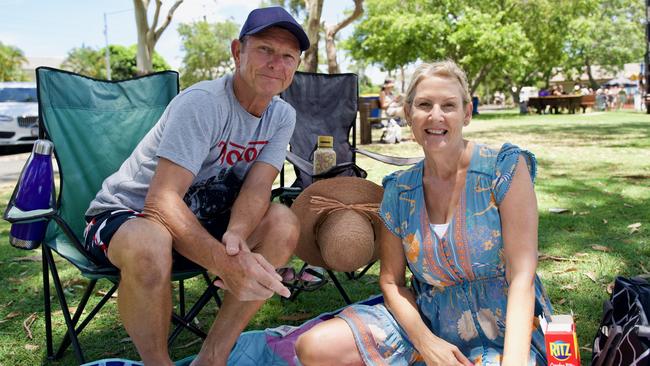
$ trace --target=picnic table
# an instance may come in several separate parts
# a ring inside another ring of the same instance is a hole
[[[593,107],[595,100],[594,95],[559,95],[557,96],[529,97],[528,106],[529,107],[535,108],[538,114],[542,114],[549,106],[553,113],[559,113],[561,109],[566,109],[569,113],[574,114],[578,108],[582,108],[584,114],[587,107]]]
[[[567,109],[571,113],[575,113],[575,111],[580,105],[581,96],[577,95],[559,95],[557,96],[530,97],[528,102],[528,106],[535,108],[538,114],[542,114],[549,106],[553,113],[559,113],[560,109],[563,108]]]

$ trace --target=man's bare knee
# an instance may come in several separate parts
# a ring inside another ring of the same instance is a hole
[[[290,246],[290,251],[293,252],[300,233],[299,221],[295,214],[286,206],[278,204],[271,204],[267,213],[262,223],[269,226],[268,235],[272,235],[276,237],[286,239],[286,244]]]
[[[169,281],[172,263],[172,238],[168,231],[161,225],[141,218],[135,218],[124,223],[117,231],[109,243],[108,258],[113,264],[121,270],[121,276],[127,276],[145,286],[156,286]]]
[[[300,232],[299,223],[298,219],[292,211],[284,205],[276,204],[271,204],[266,214],[263,218],[259,226],[255,231],[252,238],[252,243],[256,244],[254,251],[261,253],[275,265],[282,265],[286,263],[293,253],[297,244]],[[273,248],[264,248],[268,246]],[[268,257],[272,254],[272,258]]]

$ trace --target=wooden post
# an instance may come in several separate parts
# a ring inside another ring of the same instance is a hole
[[[371,133],[371,129],[369,121],[369,105],[366,101],[361,100],[359,104],[360,122],[360,145],[372,143]]]

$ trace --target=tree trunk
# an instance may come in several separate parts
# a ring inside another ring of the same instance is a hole
[[[328,73],[333,74],[341,72],[336,57],[336,50],[335,37],[338,32],[363,14],[363,0],[354,0],[355,8],[352,14],[341,22],[333,26],[327,27],[326,36],[326,50],[328,65]]]
[[[520,100],[519,97],[520,92],[523,86],[524,85],[516,85],[515,88],[517,88],[513,91],[512,87],[509,88],[509,90],[513,99],[515,106],[519,105]],[[506,82],[506,84],[511,86],[515,84],[514,83],[510,78],[506,76],[504,79]]]
[[[318,72],[318,45],[320,38],[320,21],[322,10],[324,0],[305,0],[309,14],[307,24],[307,34],[310,41],[310,48],[305,53],[304,57],[305,67],[305,71],[310,72]]]
[[[156,43],[164,31],[169,25],[175,11],[184,0],[176,0],[169,10],[165,19],[158,29],[157,29],[161,6],[162,6],[162,0],[155,0],[156,7],[151,27],[148,22],[147,10],[151,0],[133,0],[135,13],[136,26],[138,38],[136,62],[137,66],[138,74],[143,75],[153,72],[153,64],[152,60]]]
[[[592,71],[591,65],[589,60],[588,57],[585,61],[585,70],[587,74],[589,81],[590,86],[593,90],[597,90],[599,87],[598,83],[595,80],[593,76]]]
[[[470,90],[470,96],[473,96],[478,86],[484,79],[491,69],[492,66],[488,64],[489,65],[484,65],[479,71],[478,75],[472,80],[471,81],[469,86]]]

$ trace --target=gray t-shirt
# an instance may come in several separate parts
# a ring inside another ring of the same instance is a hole
[[[89,217],[109,210],[128,209],[139,211],[143,209],[145,198],[160,157],[167,159],[190,171],[195,177],[184,199],[199,219],[212,217],[228,210],[234,202],[245,177],[254,162],[259,161],[267,163],[280,170],[285,159],[287,147],[295,125],[295,109],[279,98],[275,96],[260,118],[251,115],[239,103],[234,95],[232,75],[213,80],[201,82],[185,90],[172,100],[159,120],[145,136],[119,170],[107,178],[86,213]]]

